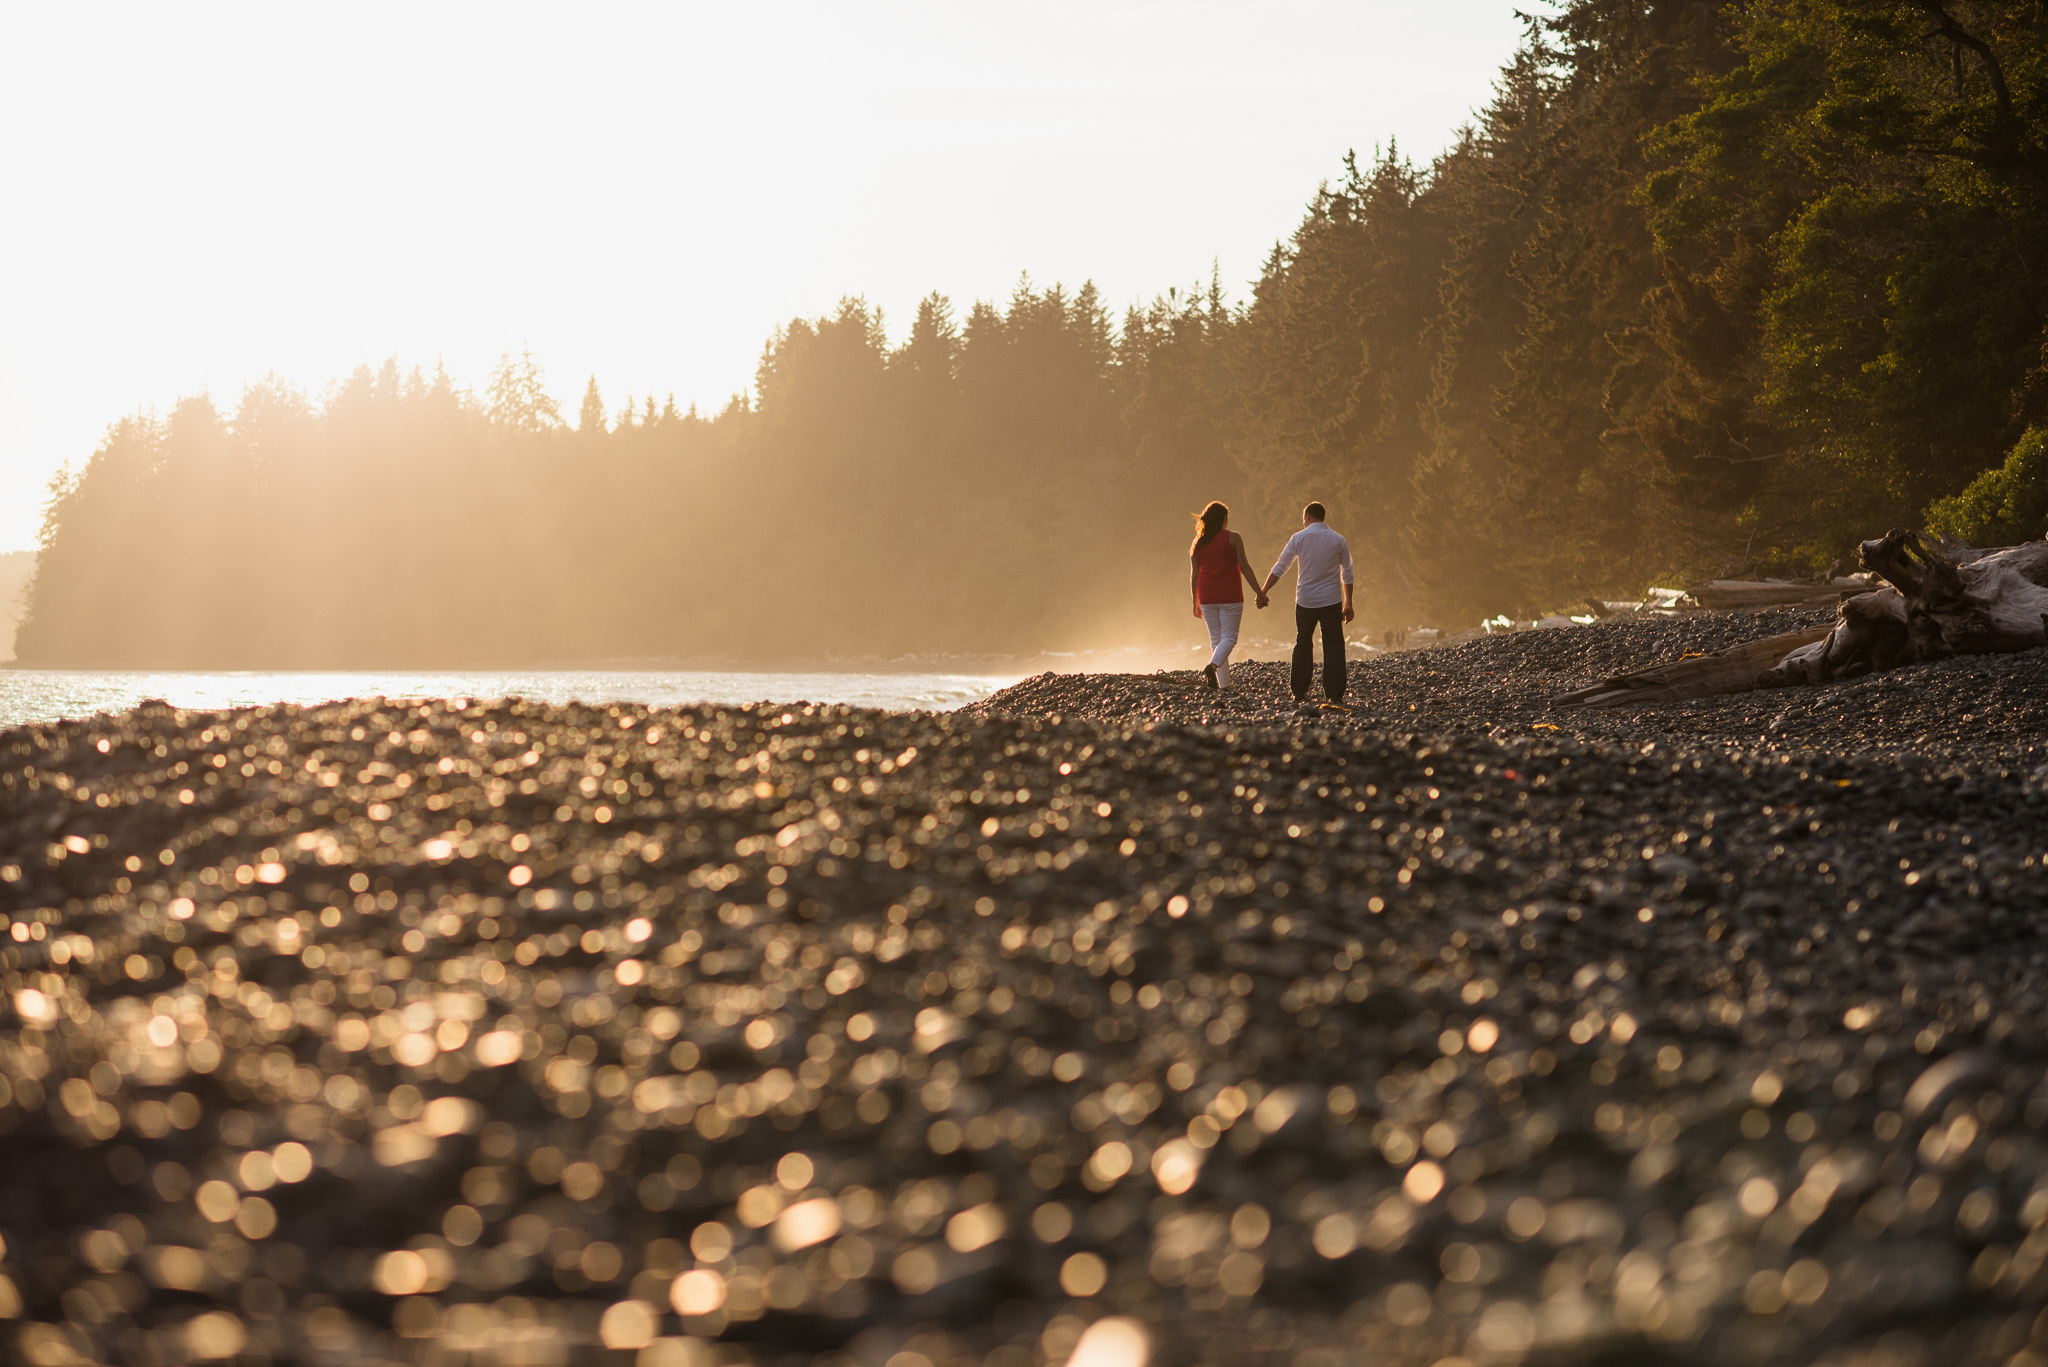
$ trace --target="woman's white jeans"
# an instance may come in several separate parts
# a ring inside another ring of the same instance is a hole
[[[1229,658],[1237,642],[1244,606],[1242,602],[1232,603],[1202,604],[1202,614],[1212,642],[1211,664],[1215,667],[1218,688],[1227,687]]]

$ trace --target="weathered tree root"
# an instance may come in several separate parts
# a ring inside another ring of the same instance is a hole
[[[1641,702],[1670,701],[1846,679],[1910,664],[1975,654],[2011,653],[2048,645],[2048,540],[1983,551],[1914,531],[1895,530],[1859,546],[1860,562],[1890,585],[1844,600],[1833,628],[1771,637],[1719,652],[1622,675],[1552,700],[1552,707],[1609,707]]]
[[[2048,644],[2048,540],[1986,551],[1938,541],[1923,533],[1895,530],[1858,548],[1862,563],[1893,586],[1857,596],[1841,605],[1838,624],[1825,640],[1793,651],[1758,679],[1759,688],[1828,682],[1891,669],[1898,666],[1974,654],[2012,653]]]

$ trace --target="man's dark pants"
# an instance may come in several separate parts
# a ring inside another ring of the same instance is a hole
[[[1322,634],[1324,658],[1323,687],[1330,702],[1341,702],[1346,691],[1347,679],[1343,632],[1342,607],[1341,603],[1318,608],[1296,607],[1297,634],[1292,659],[1291,686],[1296,701],[1307,701],[1313,673],[1313,641],[1318,625]]]

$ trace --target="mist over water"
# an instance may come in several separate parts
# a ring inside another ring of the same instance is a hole
[[[517,697],[555,703],[677,705],[816,702],[898,710],[943,711],[973,702],[1017,681],[1018,675],[622,671],[285,672],[165,672],[0,670],[0,729],[121,711],[152,698],[183,709],[211,711],[286,703],[313,704],[348,698],[436,699]]]

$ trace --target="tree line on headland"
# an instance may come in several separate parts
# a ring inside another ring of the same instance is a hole
[[[860,299],[781,329],[764,348],[753,390],[714,415],[640,399],[609,415],[593,379],[574,418],[561,413],[527,357],[508,357],[480,396],[439,373],[362,367],[316,402],[277,380],[251,386],[229,416],[204,397],[117,424],[88,463],[54,485],[18,655],[22,663],[105,666],[450,664],[655,655],[759,660],[1069,648],[1104,636],[1157,641],[1184,627],[1186,511],[1221,496],[1259,554],[1272,555],[1305,497],[1319,497],[1354,542],[1367,627],[1516,616],[1697,575],[1817,572],[1889,525],[1926,525],[1985,544],[2041,536],[2048,509],[2048,2],[1569,0],[1530,28],[1476,122],[1426,168],[1387,148],[1319,189],[1242,302],[1211,281],[1113,316],[1095,290],[1020,285],[1005,303],[924,300],[900,346]]]

